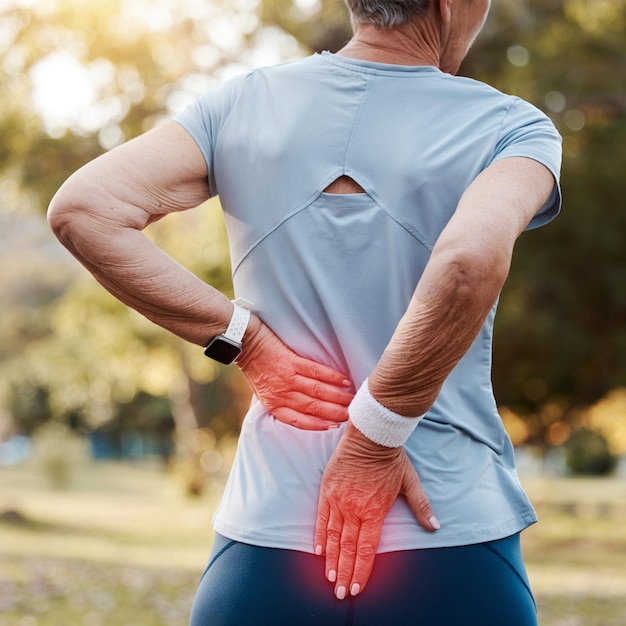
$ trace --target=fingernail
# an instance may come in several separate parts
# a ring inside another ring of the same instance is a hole
[[[435,516],[434,515],[430,517],[428,521],[430,525],[433,530],[438,530],[442,527],[441,526],[439,522]]]
[[[331,423],[333,424],[329,424],[327,427],[328,430],[338,429],[340,426],[340,424],[336,423]]]
[[[317,545],[315,548],[315,554],[318,556],[322,554],[323,549],[321,545]]]
[[[346,594],[346,588],[343,586],[339,586],[341,587],[338,587],[336,592],[336,596],[339,600],[343,600],[345,598]]]
[[[352,385],[352,381],[348,379],[344,379],[343,384],[343,385],[347,387],[351,387]]]
[[[330,570],[328,573],[328,579],[330,582],[334,582],[336,581],[336,577],[337,575],[335,570]]]
[[[354,583],[351,588],[351,595],[354,596],[358,595],[360,592],[360,586],[358,583]]]

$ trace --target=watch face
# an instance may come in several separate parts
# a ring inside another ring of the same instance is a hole
[[[224,364],[230,364],[234,362],[237,357],[241,354],[241,345],[221,335],[214,338],[205,348],[204,353],[206,356]]]

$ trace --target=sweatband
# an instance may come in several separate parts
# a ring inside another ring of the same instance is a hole
[[[417,426],[423,415],[416,417],[406,417],[393,412],[388,409],[380,403],[372,396],[366,379],[357,392],[348,408],[351,421],[358,430],[368,438],[377,444],[388,447],[397,447],[403,445]]]

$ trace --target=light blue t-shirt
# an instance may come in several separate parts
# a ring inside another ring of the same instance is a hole
[[[253,302],[260,317],[296,352],[337,368],[350,376],[356,389],[371,372],[405,311],[439,235],[454,212],[462,193],[483,169],[500,158],[527,156],[545,165],[559,179],[561,140],[551,121],[535,107],[474,80],[448,75],[433,67],[410,67],[364,62],[326,53],[286,64],[252,71],[208,93],[175,119],[195,138],[207,161],[211,193],[220,197],[227,222],[236,295]],[[405,445],[442,527],[435,534],[422,530],[402,498],[395,503],[385,521],[379,551],[462,545],[496,539],[518,532],[536,520],[535,513],[516,476],[513,449],[497,411],[491,384],[491,347],[495,306],[472,346],[447,379],[435,403]],[[322,472],[344,429],[317,432],[299,430],[277,421],[254,399],[242,427],[236,458],[214,523],[216,530],[227,537],[252,544],[312,552],[316,510]],[[331,195],[322,191],[342,174],[351,177],[365,190],[365,194]],[[557,183],[551,198],[532,220],[529,229],[550,221],[561,208]]]

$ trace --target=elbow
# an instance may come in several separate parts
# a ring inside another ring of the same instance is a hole
[[[495,302],[507,278],[510,267],[510,258],[494,251],[475,251],[468,249],[460,249],[452,252],[448,261],[448,275],[454,285],[455,299],[461,306],[465,306],[481,302],[490,306]]]
[[[58,191],[50,203],[47,213],[47,220],[49,227],[56,237],[62,242],[67,239],[69,229],[71,228],[72,216],[73,211],[68,203],[64,201],[62,195]]]
[[[71,237],[70,234],[80,212],[79,208],[81,204],[80,194],[77,193],[71,177],[61,187],[56,193],[49,204],[47,214],[47,221],[50,228],[56,237],[66,246]]]
[[[73,174],[61,187],[56,193],[48,206],[47,219],[49,227],[60,242],[71,251],[75,253],[74,246],[79,240],[88,239],[91,234],[98,226],[102,220],[96,209],[98,204],[92,199],[98,196],[94,189],[85,183],[84,178]]]

